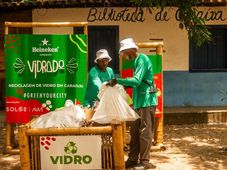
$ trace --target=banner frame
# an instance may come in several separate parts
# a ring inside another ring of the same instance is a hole
[[[84,31],[84,34],[88,36],[88,22],[9,22],[7,21],[4,23],[5,27],[5,36],[10,33],[10,28],[14,27],[18,28],[19,27],[57,27],[83,27]],[[13,148],[15,144],[15,137],[14,130],[16,126],[16,124],[14,123],[6,123],[6,139],[5,152],[9,154],[17,154],[19,153],[19,149],[15,149]],[[86,56],[87,58],[88,56],[88,52]],[[88,41],[87,42],[88,44]]]

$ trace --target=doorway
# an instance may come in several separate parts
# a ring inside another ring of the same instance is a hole
[[[111,67],[114,71],[115,74],[119,74],[119,58],[118,54],[119,46],[119,26],[88,26],[88,68],[89,70],[95,65],[94,61],[96,57],[96,51],[98,51],[100,49],[106,49],[112,59],[113,60],[109,63],[109,67]],[[82,33],[82,28],[74,28],[74,32],[75,34]]]

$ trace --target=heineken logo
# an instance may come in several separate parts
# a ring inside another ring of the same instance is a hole
[[[59,49],[59,47],[54,48],[46,47],[48,48],[37,47],[39,48],[35,47],[32,47],[32,52],[34,53],[41,52],[39,53],[44,52],[44,53],[47,52],[58,53]]]
[[[41,45],[45,46],[43,45],[48,45],[48,41],[49,42],[45,37],[44,40],[40,41],[44,44]]]
[[[32,47],[32,52],[35,53],[58,53],[59,51],[59,47]],[[51,46],[50,42],[49,44],[49,40],[46,39],[46,38],[44,38],[39,45],[42,46]]]

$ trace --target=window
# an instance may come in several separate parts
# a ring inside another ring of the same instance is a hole
[[[191,72],[210,72],[223,71],[227,71],[227,26],[223,26],[219,25],[220,26],[211,25],[213,26],[208,26],[212,34],[212,41],[208,43],[203,44],[201,47],[196,47],[194,43],[190,39],[190,55],[189,53],[190,60],[190,64],[189,62]]]

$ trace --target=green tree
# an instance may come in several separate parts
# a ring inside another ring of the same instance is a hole
[[[199,47],[200,46],[205,42],[209,42],[211,39],[211,33],[208,28],[205,24],[205,19],[196,16],[196,6],[198,6],[200,2],[199,0],[130,0],[130,2],[134,3],[136,6],[141,7],[146,7],[150,10],[154,9],[152,8],[154,7],[161,8],[162,10],[167,7],[177,7],[179,11],[179,28],[181,29],[185,29],[187,30],[189,39],[192,39],[195,44]]]

